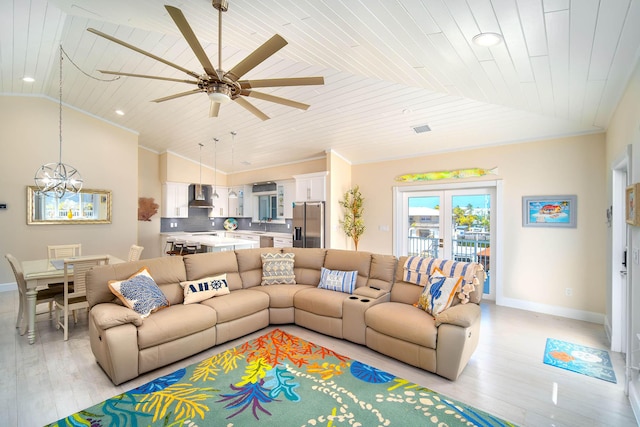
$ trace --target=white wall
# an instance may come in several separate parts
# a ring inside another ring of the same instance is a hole
[[[631,182],[635,183],[640,182],[640,62],[638,62],[624,94],[612,118],[607,134],[607,152],[606,163],[608,167],[625,152],[627,145],[632,145],[631,172]],[[628,275],[630,283],[631,303],[631,329],[629,334],[631,350],[637,349],[640,344],[637,337],[640,332],[640,265],[632,263],[633,256],[629,256],[628,269]],[[631,381],[629,385],[630,398],[636,417],[640,419],[640,379],[637,371],[629,369],[627,374],[631,376]],[[640,227],[629,227],[631,239],[627,253],[632,254],[634,250],[640,250]],[[637,366],[640,361],[640,354],[636,351],[631,351],[627,362],[632,366]],[[609,204],[611,204],[611,190],[607,187]],[[607,186],[611,186],[609,178]],[[607,281],[611,287],[610,280]]]
[[[137,134],[70,108],[63,108],[63,162],[75,166],[81,174],[86,188],[111,190],[113,198],[112,224],[78,225],[26,225],[26,186],[34,185],[33,176],[38,167],[44,163],[57,162],[59,157],[58,102],[47,98],[30,97],[0,96],[0,189],[0,203],[6,203],[9,208],[0,211],[0,254],[11,253],[20,260],[41,259],[47,256],[46,248],[48,244],[82,243],[84,254],[109,253],[126,258],[129,246],[137,241],[137,221],[138,139]],[[0,284],[14,283],[15,279],[7,261],[2,259],[0,263]]]
[[[392,188],[401,184],[395,181],[395,177],[402,174],[457,169],[498,167],[499,175],[488,175],[486,179],[503,181],[504,218],[503,241],[504,262],[499,268],[503,273],[501,290],[504,304],[527,309],[593,321],[602,322],[605,311],[606,226],[605,221],[605,134],[596,134],[485,148],[378,163],[353,166],[352,185],[358,184],[365,199],[364,219],[367,229],[361,240],[361,250],[392,254],[393,235]],[[522,228],[522,196],[561,195],[578,195],[577,228]],[[573,288],[573,297],[565,296],[565,288]],[[450,180],[436,183],[457,182]]]
[[[138,197],[153,198],[155,203],[159,205],[158,212],[147,221],[138,221],[138,244],[144,247],[141,257],[143,259],[158,257],[162,255],[162,239],[160,239],[162,191],[160,180],[160,157],[158,153],[141,147],[138,151]]]

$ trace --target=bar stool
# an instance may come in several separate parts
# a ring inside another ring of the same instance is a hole
[[[194,254],[199,252],[202,246],[198,243],[193,243],[189,242],[184,245],[183,249],[182,254]]]
[[[171,256],[180,255],[184,246],[184,242],[178,240],[174,237],[169,237],[166,241],[165,250],[166,254]]]

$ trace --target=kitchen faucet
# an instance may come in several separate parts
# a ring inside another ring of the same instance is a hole
[[[267,232],[268,217],[261,217],[259,221],[259,225],[264,224],[264,231]]]

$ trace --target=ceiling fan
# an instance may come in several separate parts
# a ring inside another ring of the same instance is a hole
[[[228,11],[228,0],[212,0],[213,7],[218,10],[218,66],[216,70],[199,42],[181,10],[175,7],[165,5],[166,9],[191,48],[204,69],[204,74],[196,73],[109,35],[89,27],[88,31],[184,72],[196,80],[188,80],[104,70],[98,70],[106,74],[136,77],[194,84],[198,88],[156,99],[152,101],[157,103],[197,93],[205,92],[211,100],[209,117],[218,117],[221,104],[232,100],[262,120],[266,120],[270,118],[246,99],[246,96],[296,108],[306,110],[310,105],[269,94],[252,90],[257,88],[311,85],[324,85],[324,77],[305,77],[247,80],[238,80],[243,76],[286,45],[288,41],[276,34],[228,71],[222,70],[222,12]]]

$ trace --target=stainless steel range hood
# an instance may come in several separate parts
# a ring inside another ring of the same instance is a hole
[[[194,195],[193,199],[189,202],[189,207],[194,208],[213,208],[214,206],[212,205],[209,197],[207,197],[207,187],[211,186],[197,184],[193,184],[193,191]]]

